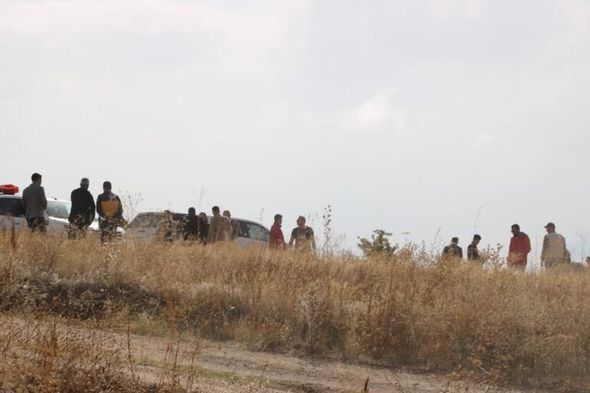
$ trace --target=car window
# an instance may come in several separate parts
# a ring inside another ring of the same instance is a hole
[[[133,219],[129,225],[129,229],[139,229],[156,228],[160,220],[160,214],[140,214]]]
[[[24,211],[22,207],[21,198],[0,198],[0,215],[10,216],[15,217],[20,217],[24,216]]]
[[[62,219],[68,219],[70,210],[71,203],[66,201],[62,201],[48,200],[46,214],[50,217]]]
[[[244,222],[240,222],[241,231],[240,236],[266,242],[269,240],[269,232],[263,227],[259,225],[254,223]]]

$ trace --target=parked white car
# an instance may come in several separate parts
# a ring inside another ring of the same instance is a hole
[[[137,214],[135,218],[130,222],[124,237],[143,240],[154,240],[156,237],[159,223],[162,218],[162,212],[143,212]],[[270,233],[268,229],[262,225],[253,221],[232,217],[232,219],[240,223],[240,232],[238,237],[233,241],[238,245],[244,247],[255,245],[260,245],[265,246],[268,244]],[[174,221],[181,222],[187,215],[180,213],[172,213]],[[208,216],[209,220],[212,218]]]
[[[14,224],[15,229],[19,230],[28,228],[24,213],[22,206],[22,196],[18,194],[0,194],[0,230],[10,230]],[[53,198],[47,198],[48,206],[45,214],[45,218],[48,223],[47,232],[55,234],[65,234],[69,225],[68,219],[71,206],[71,201],[60,200]],[[99,231],[97,219],[88,227],[92,231]],[[118,234],[122,233],[122,229],[118,229]]]

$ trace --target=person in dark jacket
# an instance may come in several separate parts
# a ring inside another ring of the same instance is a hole
[[[182,231],[184,240],[193,242],[198,240],[199,236],[199,218],[196,214],[196,211],[194,207],[190,207],[188,210],[188,215],[184,218],[183,222]]]
[[[103,193],[98,196],[96,205],[99,218],[99,227],[101,231],[101,241],[104,242],[112,240],[115,233],[116,233],[117,227],[123,225],[124,221],[123,216],[123,207],[120,199],[116,194],[112,193],[112,183],[106,180],[103,184]]]
[[[450,244],[445,247],[444,247],[442,255],[445,258],[458,258],[462,259],[463,257],[463,252],[462,248],[458,245],[459,241],[459,237],[453,237]]]
[[[45,216],[45,212],[47,208],[47,201],[44,189],[41,185],[42,181],[42,175],[35,173],[31,176],[32,184],[24,189],[21,202],[29,228],[33,232],[46,233],[47,223]]]
[[[89,185],[89,178],[81,178],[80,187],[72,191],[71,196],[71,208],[68,220],[70,224],[68,235],[71,240],[79,236],[84,237],[86,236],[87,228],[94,222],[96,206],[92,194],[88,191]]]
[[[473,239],[470,245],[468,246],[467,251],[467,260],[470,261],[476,262],[480,262],[480,257],[478,248],[478,244],[479,244],[481,240],[481,236],[477,234],[475,235],[474,235]]]

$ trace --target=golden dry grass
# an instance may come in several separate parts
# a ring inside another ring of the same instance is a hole
[[[191,246],[126,241],[103,247],[93,239],[73,241],[20,234],[13,248],[9,234],[0,235],[0,309],[5,313],[28,315],[54,314],[78,319],[124,321],[129,317],[139,331],[159,324],[217,340],[235,340],[266,351],[285,351],[441,372],[459,372],[503,383],[546,385],[570,388],[588,386],[590,376],[590,273],[565,268],[536,276],[501,270],[485,271],[478,266],[453,263],[422,264],[423,260],[433,258],[412,250],[405,250],[390,258],[366,260],[337,256],[324,258],[288,252],[278,253],[265,250]]]

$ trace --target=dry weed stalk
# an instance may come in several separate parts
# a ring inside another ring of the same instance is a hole
[[[585,271],[560,269],[534,276],[495,268],[487,271],[478,266],[452,263],[439,264],[423,247],[407,247],[393,255],[365,259],[334,255],[322,257],[286,252],[276,253],[268,250],[157,244],[126,241],[103,248],[92,238],[72,242],[59,238],[18,234],[18,247],[12,249],[10,237],[0,235],[0,247],[11,253],[0,253],[0,310],[35,317],[46,315],[115,322],[125,313],[135,325],[147,320],[165,322],[175,333],[166,358],[169,372],[160,382],[175,389],[193,384],[195,349],[191,366],[193,376],[185,382],[179,378],[180,337],[183,332],[217,340],[238,340],[260,349],[327,355],[391,366],[407,366],[442,372],[454,371],[494,381],[579,386],[590,382],[590,274]],[[49,337],[43,344],[47,375],[51,374],[52,352],[60,359],[60,347]],[[132,381],[136,378],[129,341],[126,360]],[[5,358],[11,351],[11,346],[0,340]]]

